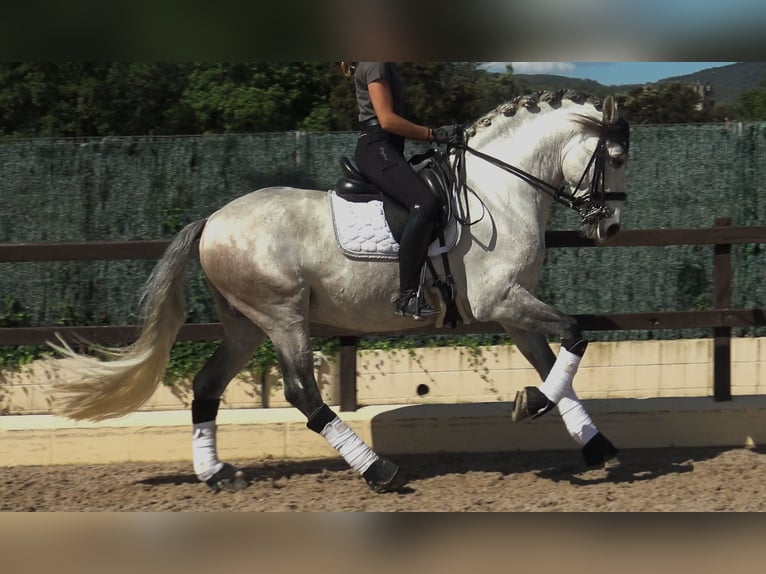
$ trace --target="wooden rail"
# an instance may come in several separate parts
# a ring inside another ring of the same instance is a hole
[[[662,311],[647,313],[616,313],[575,315],[583,331],[711,328],[714,340],[713,393],[715,401],[731,400],[731,329],[766,325],[766,309],[731,309],[731,245],[748,243],[766,243],[766,227],[732,227],[730,218],[716,218],[714,227],[694,229],[626,230],[604,243],[598,244],[574,231],[550,231],[545,235],[548,248],[577,247],[618,247],[696,245],[713,245],[713,309],[702,311]],[[157,259],[163,254],[170,241],[156,241],[0,244],[0,262],[24,262],[88,260]],[[340,401],[341,410],[355,410],[357,406],[356,383],[356,354],[358,338],[364,335],[417,335],[502,333],[503,329],[496,323],[476,323],[451,329],[439,329],[429,326],[388,333],[351,332],[320,325],[313,326],[312,336],[339,337],[341,343],[339,361],[341,394]],[[112,344],[129,342],[137,337],[138,327],[134,325],[117,326],[43,327],[0,328],[0,345],[26,345],[41,344],[54,339],[56,332],[68,340],[80,338],[99,343]],[[208,340],[222,338],[222,329],[220,323],[184,324],[178,335],[178,340]]]

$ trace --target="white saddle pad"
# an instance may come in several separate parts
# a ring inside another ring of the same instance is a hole
[[[394,238],[386,221],[382,201],[356,202],[346,201],[333,190],[328,193],[336,239],[342,251],[351,258],[377,260],[398,260],[399,244]],[[440,246],[438,239],[430,245],[428,254],[432,257],[449,251],[459,240],[460,227],[453,218],[448,223],[444,231],[445,239],[445,246]]]

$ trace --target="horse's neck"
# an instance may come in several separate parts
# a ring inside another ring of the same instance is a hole
[[[550,183],[554,180],[561,181],[561,155],[565,144],[572,135],[564,114],[558,111],[552,111],[540,116],[533,116],[527,112],[521,112],[529,116],[526,120],[514,124],[511,118],[497,121],[495,129],[491,128],[484,133],[479,133],[473,145],[478,150],[493,156]]]
[[[480,151],[526,172],[556,187],[560,186],[563,178],[561,166],[564,146],[571,134],[562,129],[562,119],[558,113],[550,112],[542,117],[528,119],[515,125],[509,120],[498,122],[494,130],[479,134],[475,141],[468,144]],[[509,173],[501,174],[495,167],[491,167],[482,159],[474,158],[472,162],[473,174],[469,173],[478,193],[487,204],[501,207],[497,216],[507,213],[509,217],[523,216],[528,222],[534,216],[543,228],[547,224],[552,204],[551,196]]]

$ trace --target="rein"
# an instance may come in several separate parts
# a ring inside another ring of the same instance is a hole
[[[460,151],[455,156],[453,171],[456,175],[457,191],[463,190],[467,193],[468,187],[466,183],[464,160],[465,153],[468,152],[513,175],[544,193],[552,197],[554,201],[579,213],[582,224],[592,224],[611,215],[612,211],[605,203],[609,200],[625,200],[627,194],[619,192],[607,192],[603,189],[605,185],[606,147],[606,137],[602,135],[577,185],[578,190],[591,167],[595,162],[594,172],[589,192],[580,197],[566,191],[566,183],[562,183],[561,187],[557,188],[549,183],[523,170],[494,157],[479,151],[462,142],[450,144],[450,147]],[[464,225],[471,225],[477,223],[481,218],[473,222],[461,221]]]

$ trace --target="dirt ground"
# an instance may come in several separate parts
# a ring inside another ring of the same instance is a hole
[[[341,459],[306,461],[229,461],[243,468],[250,485],[243,491],[212,493],[193,474],[190,463],[142,463],[72,466],[40,466],[0,468],[0,511],[215,511],[268,512],[344,511],[491,512],[734,511],[766,511],[766,449],[727,448],[630,449],[620,453],[621,466],[613,470],[583,470],[578,451],[388,457],[398,464],[407,483],[394,493],[375,494]]]

